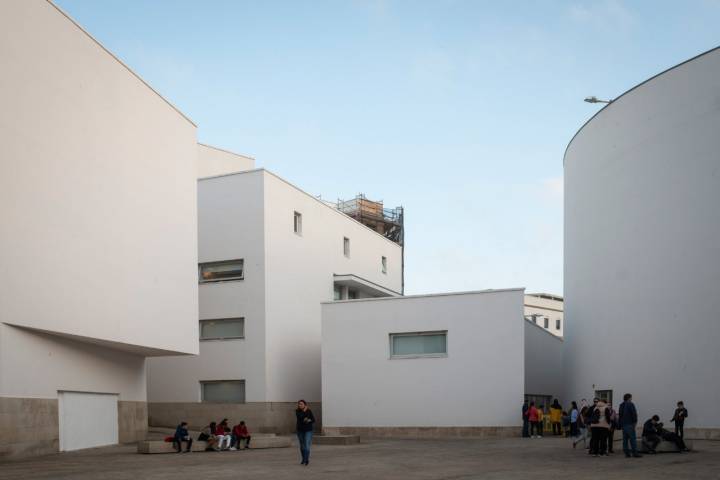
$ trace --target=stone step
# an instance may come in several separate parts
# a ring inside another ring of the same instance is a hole
[[[166,436],[173,436],[176,428],[156,427],[149,427],[148,434],[158,434]],[[268,433],[250,432],[251,438],[270,437],[274,437],[277,435],[274,433]],[[189,430],[188,432],[193,439],[196,439],[199,435],[201,431]]]
[[[358,444],[360,443],[360,439],[359,435],[316,435],[318,436],[313,436],[312,443],[320,445],[347,445]]]
[[[654,450],[658,453],[676,453],[680,451],[677,447],[675,443],[664,440],[662,440]],[[638,438],[638,450],[642,453],[648,453],[647,447],[644,441]],[[685,440],[686,447],[692,451],[692,440]]]
[[[274,436],[262,436],[255,438],[253,435],[250,445],[250,449],[285,448],[292,446],[290,437],[280,437]],[[166,442],[162,440],[147,440],[138,442],[137,453],[149,454],[170,453],[177,453],[171,442]],[[204,452],[207,448],[207,442],[194,440],[192,446],[192,452]],[[185,449],[187,444],[183,442],[183,449]]]

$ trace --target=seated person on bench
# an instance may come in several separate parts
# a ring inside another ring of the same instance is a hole
[[[647,446],[649,453],[656,453],[655,449],[661,440],[658,429],[659,415],[655,415],[645,422],[643,428],[642,435],[642,439],[643,443]]]
[[[245,440],[245,449],[248,449],[251,438],[250,434],[244,421],[241,421],[239,424],[234,426],[232,432],[233,443],[233,447],[239,449],[241,448],[240,444],[242,440]]]
[[[689,451],[682,437],[675,433],[669,431],[663,428],[663,424],[659,423],[657,427],[658,433],[663,440],[675,443],[680,452],[686,451],[685,452]]]
[[[192,443],[193,441],[189,434],[187,427],[187,422],[182,421],[177,427],[173,439],[173,445],[175,446],[177,453],[181,453],[182,449],[182,443],[183,441],[187,443],[187,448],[186,452],[191,452]]]

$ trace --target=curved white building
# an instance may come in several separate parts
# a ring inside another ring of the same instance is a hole
[[[677,400],[684,400],[689,412],[687,427],[717,428],[692,434],[720,435],[720,307],[720,46],[674,67],[638,85],[601,110],[582,127],[569,144],[565,154],[565,334],[567,399],[589,398],[598,391],[612,392],[612,402],[617,406],[625,392],[633,393],[642,421],[656,413],[668,424]]]

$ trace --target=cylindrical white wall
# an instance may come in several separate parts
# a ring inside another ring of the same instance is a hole
[[[720,427],[717,411],[720,400],[720,205],[720,49],[715,49],[669,70],[632,89],[597,114],[577,133],[565,153],[565,359],[566,399],[590,398],[596,390],[613,389],[615,406],[626,392],[633,393],[642,421],[656,413],[668,424],[677,400],[684,400],[690,413],[686,427]]]

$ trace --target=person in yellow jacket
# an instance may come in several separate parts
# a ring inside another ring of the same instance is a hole
[[[540,405],[537,409],[537,417],[538,433],[538,437],[541,438],[543,437],[544,424],[545,416],[545,407],[544,405]]]
[[[554,399],[554,400],[550,407],[550,421],[552,428],[553,435],[562,435],[562,428],[561,424],[562,420],[562,406],[559,404],[558,399]]]

